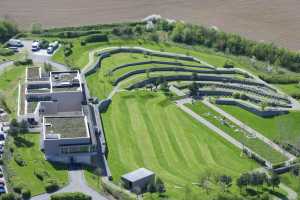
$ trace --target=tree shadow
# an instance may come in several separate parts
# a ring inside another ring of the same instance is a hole
[[[14,136],[14,144],[18,147],[24,147],[29,148],[35,145],[34,144],[34,143],[28,140],[27,140],[24,138],[20,136],[16,136],[15,138]]]

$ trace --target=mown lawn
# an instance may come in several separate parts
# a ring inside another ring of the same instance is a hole
[[[222,116],[218,113],[206,106],[201,102],[196,102],[198,103],[190,104],[186,104],[186,106],[213,124],[217,127],[222,130],[228,134],[232,137],[239,141],[243,144],[257,153],[264,158],[268,160],[274,164],[276,164],[287,160],[287,158],[283,155],[277,151],[276,151],[269,146],[265,143],[258,139],[250,138],[248,138],[245,134],[240,131],[237,132],[234,130],[242,128],[235,126],[235,128],[232,128],[228,125],[222,124],[220,120],[215,117],[222,118]],[[233,123],[227,120],[230,124],[234,125]]]
[[[212,192],[208,194],[202,189],[192,184],[198,181],[199,175],[207,173],[220,174],[226,174],[236,177],[241,173],[256,168],[257,164],[242,155],[241,151],[219,137],[214,133],[191,118],[186,114],[180,110],[162,94],[139,91],[140,92],[132,92],[120,93],[114,97],[112,103],[107,112],[102,115],[104,121],[104,125],[109,151],[108,159],[115,183],[119,181],[121,175],[141,167],[145,167],[155,172],[158,176],[162,178],[167,187],[167,194],[172,198],[181,199],[184,194],[185,188],[189,187],[194,195],[202,195],[204,199],[210,199],[212,194],[220,190],[219,186],[213,186]],[[238,188],[234,185],[231,190],[233,192],[238,192]]]
[[[37,195],[45,192],[45,183],[39,179],[33,174],[36,169],[41,169],[47,171],[50,177],[55,179],[59,181],[60,186],[66,185],[68,182],[68,174],[66,169],[64,166],[47,162],[44,157],[44,154],[40,150],[40,137],[39,133],[27,133],[18,137],[20,138],[13,140],[15,141],[13,145],[14,149],[13,155],[20,154],[23,159],[25,160],[26,164],[25,166],[20,166],[15,162],[14,158],[10,159],[7,164],[7,168],[10,176],[10,182],[14,185],[20,185],[31,190],[32,195]]]
[[[299,199],[300,195],[300,176],[296,176],[294,175],[290,172],[288,173],[287,173],[280,175],[281,179],[281,182],[287,185],[288,186],[296,192],[297,192],[298,196]]]
[[[299,133],[300,127],[300,112],[290,112],[289,114],[283,115],[278,116],[270,118],[264,118],[242,109],[238,107],[233,106],[221,105],[220,108],[221,108],[249,126],[265,135],[267,137],[271,139],[280,141],[287,142],[298,145],[300,137]]]
[[[101,181],[99,177],[96,173],[95,169],[94,169],[90,167],[85,167],[84,171],[84,175],[86,182],[87,183],[89,187],[93,188],[94,190],[99,192],[103,191]]]
[[[18,91],[19,81],[23,81],[23,80],[25,73],[25,67],[23,66],[12,66],[0,73],[0,93],[2,93],[7,104],[11,112],[11,114],[14,118],[16,116],[17,108],[17,103]]]
[[[275,84],[273,85],[279,88],[279,89],[285,93],[290,95],[293,94],[299,94],[300,92],[300,85],[298,84]]]

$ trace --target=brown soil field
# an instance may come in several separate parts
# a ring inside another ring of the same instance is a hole
[[[45,27],[70,26],[129,21],[136,21],[152,14],[159,14],[164,17],[175,19],[181,19],[188,22],[210,26],[215,26],[225,31],[239,33],[251,39],[273,42],[281,46],[287,47],[294,50],[300,50],[300,0],[150,0],[49,0],[0,0],[0,17],[7,17],[16,21],[22,28],[29,28],[32,23],[37,22],[41,23]]]

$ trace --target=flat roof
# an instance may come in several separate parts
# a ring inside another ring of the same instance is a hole
[[[58,72],[54,71],[56,72],[51,72],[51,78],[52,82],[57,83],[61,82],[64,83],[71,82],[77,79],[77,81],[80,76],[79,75],[79,71],[70,71],[62,72]]]
[[[46,116],[48,117],[44,117],[44,120],[45,134],[59,134],[61,139],[62,138],[72,138],[89,137],[88,130],[85,118],[84,116]]]
[[[143,168],[140,168],[136,170],[126,174],[122,175],[122,178],[127,180],[131,182],[134,182],[150,176],[155,174],[151,171],[147,169]]]

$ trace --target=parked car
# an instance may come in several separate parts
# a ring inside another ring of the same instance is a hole
[[[6,193],[6,190],[4,185],[0,185],[0,194]]]
[[[39,51],[40,49],[40,45],[39,41],[33,41],[32,46],[32,51]]]
[[[0,144],[0,153],[1,155],[4,151],[4,145]]]
[[[7,46],[14,47],[23,47],[24,46],[21,41],[22,40],[14,39],[10,39],[7,44],[9,45]]]
[[[54,52],[54,48],[51,46],[49,46],[47,50],[47,51],[48,54],[52,54]]]
[[[49,54],[52,54],[59,46],[59,45],[58,41],[56,41],[54,42],[49,44],[49,46],[47,50],[48,55]]]

